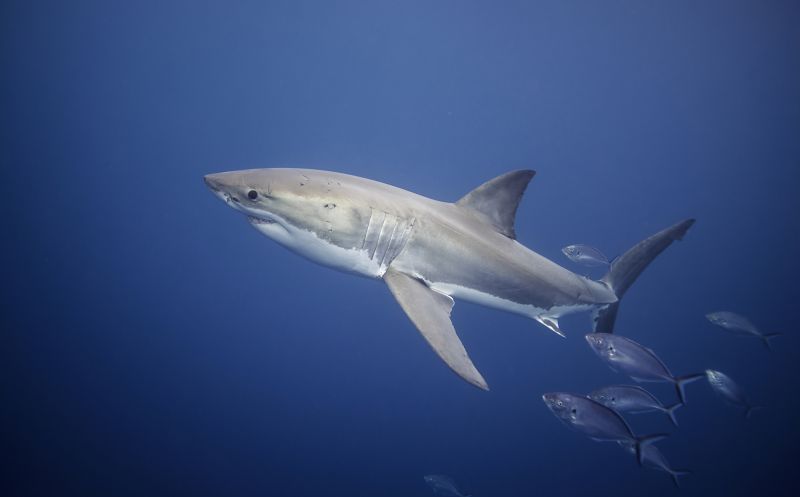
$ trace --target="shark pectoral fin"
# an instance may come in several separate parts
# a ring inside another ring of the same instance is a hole
[[[409,318],[441,359],[456,373],[470,383],[484,390],[488,390],[488,385],[471,361],[452,324],[449,316],[454,302],[449,296],[436,292],[420,281],[390,268],[383,277],[389,289]]]
[[[557,318],[552,317],[543,315],[538,315],[540,316],[535,316],[536,321],[543,325],[563,338],[567,336],[560,330]]]

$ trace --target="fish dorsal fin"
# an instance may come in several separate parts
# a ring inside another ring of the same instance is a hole
[[[528,184],[535,174],[534,170],[520,170],[507,173],[488,181],[461,198],[456,204],[474,211],[481,218],[489,223],[499,232],[512,239],[516,238],[514,227],[515,216],[519,203]]]

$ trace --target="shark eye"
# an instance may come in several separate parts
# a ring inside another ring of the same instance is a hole
[[[247,195],[249,199],[254,200],[258,197],[258,193],[254,190],[250,190]]]

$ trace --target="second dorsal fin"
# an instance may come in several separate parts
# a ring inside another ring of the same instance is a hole
[[[512,239],[516,238],[514,227],[515,214],[522,196],[529,182],[536,173],[532,170],[520,170],[507,173],[488,181],[470,192],[459,200],[456,205],[468,208],[474,211],[491,224],[499,232]]]

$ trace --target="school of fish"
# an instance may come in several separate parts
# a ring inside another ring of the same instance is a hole
[[[545,404],[557,418],[573,429],[588,436],[591,440],[615,442],[625,450],[635,455],[639,464],[667,473],[677,488],[680,476],[689,475],[690,471],[674,469],[659,449],[653,443],[666,437],[666,433],[641,436],[635,435],[621,414],[656,412],[666,414],[674,427],[679,426],[674,411],[686,404],[685,385],[705,378],[713,391],[727,403],[742,409],[745,417],[749,418],[754,410],[763,408],[752,403],[739,385],[725,373],[710,369],[704,372],[675,376],[654,351],[628,338],[610,333],[589,333],[584,337],[595,354],[613,370],[626,375],[637,383],[650,382],[666,382],[674,385],[677,401],[667,406],[645,389],[636,385],[614,385],[598,388],[585,396],[564,392],[545,393],[542,398]],[[730,311],[719,311],[706,314],[708,321],[732,334],[757,338],[771,351],[771,340],[782,333],[763,333],[746,317]],[[564,247],[562,251],[571,261],[590,267],[613,265],[601,251],[588,245],[576,244]]]
[[[742,409],[745,418],[749,418],[754,411],[764,407],[753,404],[740,386],[725,373],[711,369],[702,372],[676,376],[652,350],[626,337],[607,333],[588,333],[585,338],[592,351],[614,371],[624,374],[637,383],[662,382],[675,385],[676,401],[667,405],[639,385],[613,385],[601,387],[585,395],[563,392],[552,392],[542,395],[543,402],[556,418],[572,429],[598,442],[613,442],[635,457],[639,465],[666,473],[676,487],[680,486],[679,478],[691,474],[688,470],[674,468],[654,443],[667,437],[667,433],[640,435],[635,434],[621,414],[660,413],[666,415],[673,426],[678,427],[675,411],[686,404],[685,385],[705,378],[713,391],[729,405]],[[719,311],[706,314],[708,321],[734,335],[755,337],[771,350],[771,340],[782,333],[762,333],[748,318],[730,311]],[[577,244],[564,247],[562,251],[571,261],[590,267],[607,266],[611,263],[600,250],[587,245]],[[467,497],[460,492],[452,478],[442,475],[427,475],[424,480],[438,496]]]

